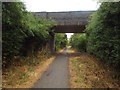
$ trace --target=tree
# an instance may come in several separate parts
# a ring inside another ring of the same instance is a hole
[[[33,54],[38,51],[39,51],[44,45],[45,47],[49,40],[49,33],[51,30],[51,29],[55,24],[56,23],[52,20],[45,19],[37,17],[36,17],[30,12],[26,11],[24,4],[21,2],[3,2],[2,7],[2,16],[3,14],[2,21],[3,25],[2,28],[3,32],[2,36],[3,38],[2,42],[3,46],[3,61],[4,59],[7,63],[8,62],[13,60],[15,56],[20,56],[27,55],[29,53]]]
[[[110,65],[115,65],[113,66],[118,67],[120,64],[120,59],[119,61],[120,55],[120,21],[119,23],[120,19],[120,2],[105,2],[107,3],[102,3],[99,9],[93,14],[91,19],[88,25],[86,30],[87,34],[87,51],[90,53],[95,55],[99,57],[103,60],[104,60],[104,62]]]
[[[70,44],[72,47],[73,48],[77,49],[78,51],[85,52],[86,50],[86,34],[73,34],[71,38],[70,39]]]
[[[67,35],[65,34],[61,34],[57,33],[56,35],[55,33],[55,47],[57,51],[58,49],[66,47],[67,43]]]

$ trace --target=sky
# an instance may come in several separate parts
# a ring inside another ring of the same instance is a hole
[[[53,12],[68,11],[84,11],[93,10],[97,10],[99,7],[99,3],[98,5],[97,0],[20,0],[25,3],[26,7],[26,8],[28,11],[37,12],[45,12],[43,11],[49,12]],[[69,39],[72,34],[73,36],[73,33],[66,33],[68,38]]]

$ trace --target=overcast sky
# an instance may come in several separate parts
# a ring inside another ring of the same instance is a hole
[[[49,11],[47,12],[56,11],[73,11],[88,10],[96,10],[98,7],[97,0],[23,0],[21,1],[25,2],[27,9],[27,10],[32,11],[38,12],[43,11]]]
[[[23,1],[25,3],[26,7],[26,8],[28,11],[37,12],[45,11],[48,12],[52,12],[67,11],[84,11],[93,10],[97,10],[99,6],[99,3],[98,5],[97,0],[20,0]],[[73,34],[67,34],[68,38],[71,38],[69,37]]]

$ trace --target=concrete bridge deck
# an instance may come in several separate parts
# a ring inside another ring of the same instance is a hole
[[[70,11],[68,12],[34,12],[34,15],[38,17],[49,19],[52,19],[56,21],[57,22],[57,26],[53,27],[53,28],[55,31],[55,33],[82,33],[85,28],[85,25],[87,25],[90,15],[96,11]]]

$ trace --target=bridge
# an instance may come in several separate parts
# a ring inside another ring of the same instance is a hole
[[[55,31],[55,33],[82,33],[85,28],[85,25],[87,25],[89,16],[96,11],[70,11],[68,12],[35,12],[34,15],[40,17],[48,19],[52,19],[56,21],[57,22],[57,26],[53,27],[53,28]]]
[[[49,19],[52,19],[56,21],[57,25],[52,28],[53,29],[55,33],[84,33],[85,26],[87,25],[90,15],[96,11],[70,11],[68,12],[34,12],[33,14],[38,17]],[[55,48],[54,49],[55,42],[54,37],[54,33],[50,33],[51,37],[50,47],[52,52],[53,52]]]

